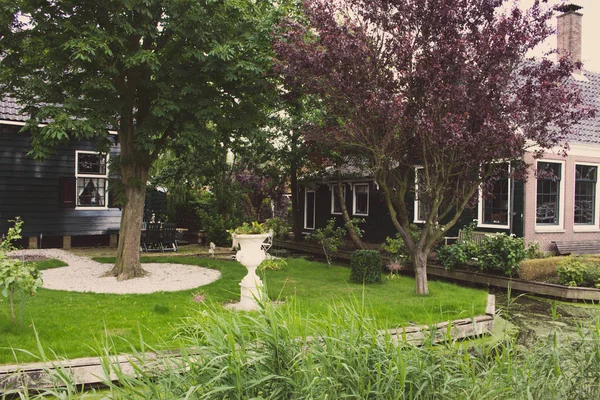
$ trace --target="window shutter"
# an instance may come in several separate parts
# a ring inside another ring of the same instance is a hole
[[[76,177],[59,177],[59,208],[76,208]]]

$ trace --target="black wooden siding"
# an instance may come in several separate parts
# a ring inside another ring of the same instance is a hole
[[[96,151],[95,144],[90,141],[81,141],[76,143],[62,145],[44,161],[37,161],[27,154],[30,149],[30,139],[28,135],[18,134],[20,126],[0,125],[0,233],[5,233],[9,225],[8,220],[19,215],[24,222],[22,235],[26,237],[35,236],[73,236],[106,234],[110,230],[119,229],[121,212],[118,208],[95,210],[61,209],[59,202],[60,194],[59,177],[75,177],[75,150]],[[118,147],[111,148],[111,154],[118,154]]]
[[[355,183],[369,183],[369,216],[352,216],[352,199],[353,193],[346,183],[346,206],[351,217],[362,218],[366,221],[360,227],[364,232],[363,238],[366,242],[375,243],[383,243],[388,236],[393,237],[397,232],[391,221],[390,215],[382,193],[372,181],[356,181]],[[316,229],[325,227],[329,219],[335,218],[338,226],[343,226],[343,216],[331,214],[331,192],[328,184],[308,184],[309,190],[316,190],[316,210],[315,225]],[[515,182],[514,203],[513,232],[517,237],[523,237],[524,186],[523,182]],[[459,222],[445,235],[450,237],[458,235],[458,230],[469,224],[478,217],[478,208],[464,210]],[[414,203],[411,198],[407,203],[410,221],[414,220]],[[509,229],[478,228],[477,231],[510,233]],[[305,186],[301,184],[300,206],[304,213],[304,194]],[[303,232],[308,234],[315,231],[303,228]]]

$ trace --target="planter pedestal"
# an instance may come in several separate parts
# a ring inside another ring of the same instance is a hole
[[[240,302],[232,304],[231,308],[238,310],[243,310],[250,311],[260,309],[257,301],[262,295],[262,282],[260,278],[256,273],[256,269],[265,258],[265,252],[262,248],[262,244],[271,234],[249,234],[247,235],[234,235],[241,249],[236,256],[237,261],[246,267],[248,271],[247,275],[240,281],[241,291]]]

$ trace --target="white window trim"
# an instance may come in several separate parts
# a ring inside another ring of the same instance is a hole
[[[80,210],[108,210],[108,187],[105,187],[104,203],[104,207],[92,207],[78,206],[77,182],[78,178],[97,178],[106,179],[106,185],[108,185],[109,163],[109,158],[110,156],[107,152],[106,157],[106,165],[105,174],[78,174],[78,154],[102,154],[95,151],[76,150],[75,159],[75,205],[76,203],[75,209]]]
[[[541,159],[536,161],[536,171],[538,168],[539,163],[556,163],[561,164],[561,173],[559,191],[559,223],[555,225],[543,224],[537,224],[537,177],[535,177],[535,209],[534,207],[535,229],[536,233],[538,232],[557,233],[561,233],[565,232],[564,224],[565,210],[565,168],[566,164],[564,160],[545,159]]]
[[[419,200],[418,193],[419,189],[418,180],[418,170],[421,170],[425,168],[420,166],[421,167],[414,167],[415,175],[415,183],[414,181],[415,187],[414,209],[413,216],[413,222],[416,223],[424,223],[427,221],[419,219]]]
[[[331,187],[331,210],[330,210],[332,215],[342,215],[342,212],[334,212],[334,206],[337,199],[335,195],[335,188],[339,185],[337,184],[332,184]],[[342,183],[343,191],[343,196],[344,202],[346,199],[346,184]]]
[[[575,162],[573,172],[573,212],[575,209],[575,201],[576,173],[576,167],[579,165],[593,166],[597,168],[596,173],[597,171],[595,194],[595,199],[594,220],[593,224],[578,224],[574,222],[574,214],[573,217],[573,232],[596,232],[600,231],[600,198],[599,194],[600,184],[600,165],[592,163],[580,162]]]
[[[315,190],[311,190],[305,189],[304,210],[304,229],[313,230],[315,229],[316,223],[316,192]],[[313,199],[313,218],[312,229],[307,226],[308,219],[307,218],[307,203],[308,193],[312,193],[314,194]]]
[[[511,170],[511,166],[512,165],[508,164],[508,175],[509,173],[508,182],[508,207],[507,224],[494,224],[484,223],[483,220],[484,213],[483,210],[483,193],[481,189],[479,190],[478,207],[478,218],[477,225],[478,227],[487,228],[506,229],[510,229],[511,217],[513,210],[511,209],[512,193],[511,187],[512,183],[512,179],[510,176]],[[537,184],[536,189],[537,191]]]
[[[367,216],[369,215],[370,203],[370,192],[369,183],[356,183],[352,185],[353,197],[353,215],[360,216]],[[366,186],[367,188],[367,212],[365,213],[357,213],[356,210],[356,187],[358,186]]]

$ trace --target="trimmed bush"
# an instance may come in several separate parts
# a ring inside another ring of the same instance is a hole
[[[351,272],[350,281],[354,283],[363,284],[381,282],[382,276],[382,260],[379,252],[375,250],[357,250],[352,253],[350,262],[351,268]]]
[[[549,258],[527,259],[520,263],[518,274],[521,279],[528,280],[552,280],[552,278],[556,279],[558,265],[565,257],[547,257]]]

